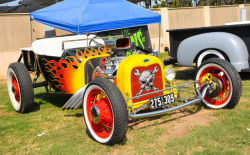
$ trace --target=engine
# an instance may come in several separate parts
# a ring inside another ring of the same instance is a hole
[[[110,79],[115,80],[118,67],[122,60],[126,58],[125,56],[120,56],[122,57],[107,57],[101,58],[99,62],[99,66],[97,66],[94,70],[92,77],[92,80],[96,78],[101,77]]]
[[[111,55],[108,57],[101,58],[99,62],[99,66],[98,66],[95,68],[92,76],[92,80],[99,77],[107,78],[113,80],[115,83],[115,80],[117,72],[118,67],[122,60],[126,58],[126,49],[130,48],[130,42],[128,38],[118,38],[120,39],[106,40],[105,41],[105,46],[112,49],[109,53],[107,53]]]
[[[117,70],[121,62],[127,57],[126,53],[129,48],[131,47],[129,38],[118,38],[120,39],[106,40],[105,41],[105,47],[113,49],[107,53],[111,55],[108,57],[101,58],[99,61],[99,66],[96,67],[93,72],[92,76],[92,80],[99,77],[106,78],[110,79],[111,80],[116,83]],[[150,51],[146,51],[142,49],[138,48],[137,47],[134,51],[134,54],[146,54],[146,53],[150,55]],[[152,55],[154,54],[153,52]]]

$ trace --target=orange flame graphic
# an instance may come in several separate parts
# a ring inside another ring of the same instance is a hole
[[[85,48],[83,53],[80,49],[75,49],[76,55],[77,56],[67,56],[68,59],[67,60],[61,59],[57,62],[54,60],[48,60],[45,58],[42,59],[46,61],[47,62],[43,65],[45,66],[45,71],[50,74],[50,79],[53,83],[54,86],[62,92],[64,93],[68,93],[71,92],[73,86],[67,85],[65,85],[65,81],[68,80],[70,80],[72,85],[75,83],[71,76],[74,71],[78,69],[79,65],[80,63],[81,65],[82,60],[94,57],[108,53],[106,52],[112,50],[109,48],[103,47],[105,48],[99,47],[97,48],[99,49],[91,48]],[[66,78],[69,77],[71,78]]]

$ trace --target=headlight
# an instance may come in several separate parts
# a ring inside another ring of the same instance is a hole
[[[174,80],[176,75],[175,71],[171,66],[167,66],[165,69],[165,77],[167,81],[173,81]]]

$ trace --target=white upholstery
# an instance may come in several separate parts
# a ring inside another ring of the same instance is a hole
[[[75,36],[70,36],[53,38],[43,39],[37,40],[32,43],[33,52],[36,54],[41,55],[52,56],[57,57],[61,57],[63,52],[62,47],[62,43],[63,41],[74,40],[83,39],[87,39],[87,36],[85,35],[73,35]],[[85,40],[80,40],[82,41],[75,41],[65,42],[64,45],[64,49],[82,47],[87,47],[89,41]],[[100,39],[96,39],[97,42],[103,44],[103,41]],[[89,35],[88,38],[92,38],[96,36],[94,35]],[[94,45],[92,41],[91,45]]]

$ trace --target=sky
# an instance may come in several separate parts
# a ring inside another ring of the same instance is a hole
[[[18,5],[18,2],[22,0],[17,0],[12,2],[1,4],[0,5],[1,6],[14,6]],[[141,6],[145,6],[145,2],[140,2]],[[152,6],[156,4],[154,3],[156,2],[152,1]]]
[[[1,6],[14,6],[18,5],[18,2],[22,0],[17,0],[12,2],[1,4],[0,5]]]
[[[1,4],[0,5],[1,6],[14,6],[18,5],[18,2],[22,0],[17,0],[12,2]],[[145,3],[143,2],[141,2],[142,6],[145,6]],[[152,4],[155,5],[154,1],[152,1]]]

